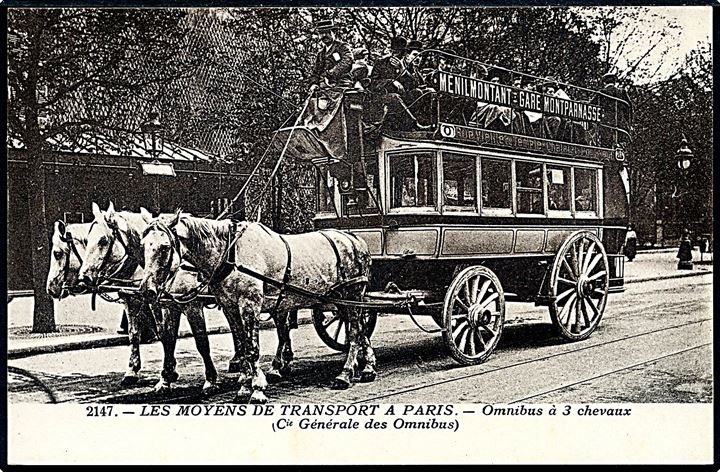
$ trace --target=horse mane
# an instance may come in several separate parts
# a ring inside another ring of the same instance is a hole
[[[230,227],[229,220],[214,220],[186,215],[182,215],[180,221],[185,224],[189,232],[193,237],[189,238],[189,242],[196,246],[192,249],[200,249],[207,246],[209,243],[224,250],[223,244],[227,242],[230,231]]]

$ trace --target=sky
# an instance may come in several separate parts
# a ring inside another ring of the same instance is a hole
[[[647,57],[643,62],[649,69],[654,70],[660,66],[653,78],[655,80],[663,80],[674,74],[677,70],[678,66],[689,52],[696,48],[699,42],[711,42],[712,30],[712,7],[608,7],[617,10],[624,8],[640,10],[643,21],[642,33],[635,33],[633,47],[626,49],[623,54],[623,60],[632,63],[640,57],[658,40],[656,34],[664,28],[670,21],[675,23],[680,27],[672,33],[672,38],[666,37]],[[634,25],[629,24],[623,26],[627,30],[619,31],[619,37],[625,34],[632,29]],[[623,64],[619,64],[619,69],[623,69]]]

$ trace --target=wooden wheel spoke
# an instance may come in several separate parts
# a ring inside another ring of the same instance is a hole
[[[467,320],[463,320],[457,324],[453,329],[453,337],[455,340],[457,345],[457,341],[463,330],[467,327],[468,327],[468,323]]]
[[[558,303],[567,296],[575,292],[575,288],[573,287],[563,292],[559,295],[556,298],[556,302]],[[568,283],[570,282],[565,282]]]
[[[563,257],[562,260],[562,265],[566,270],[567,274],[571,276],[573,280],[577,280],[577,276],[570,265],[565,257]]]
[[[584,266],[585,254],[585,244],[584,239],[582,239],[578,241],[579,251],[577,257],[577,262],[578,274],[582,274],[582,267]]]
[[[486,299],[482,301],[480,307],[479,305],[478,310],[482,310],[492,302],[498,299],[499,295],[498,293],[493,293]]]
[[[587,251],[585,258],[583,262],[582,271],[583,273],[587,273],[592,269],[589,269],[590,261],[597,258],[598,255],[602,258],[602,254],[601,254],[596,255],[594,259],[593,257],[594,251],[596,245],[597,244],[593,241]]]
[[[585,327],[590,327],[591,323],[591,322],[588,316],[586,306],[586,302],[591,304],[593,303],[584,299],[583,299],[581,304],[581,308],[583,320],[585,324]]]
[[[568,313],[568,317],[569,319],[569,315],[568,310],[570,310],[577,297],[577,293],[573,293],[571,297],[569,298],[567,302],[562,308],[558,316],[560,319],[564,318],[564,314]]]
[[[485,328],[483,327],[478,327],[475,334],[476,334],[477,339],[479,342],[479,346],[477,346],[481,349],[481,353],[487,350],[486,340],[484,338],[483,340],[482,331],[483,333],[482,328]]]
[[[468,280],[465,280],[464,285],[465,302],[469,305],[473,303],[471,299],[470,290]]]
[[[588,304],[590,307],[592,311],[594,316],[592,317],[592,321],[593,320],[599,316],[600,314],[598,307],[593,303],[591,299],[588,299]]]
[[[567,279],[559,277],[557,279],[559,283],[560,282],[570,285],[574,287],[577,285],[577,281]]]
[[[606,295],[605,291],[601,289],[597,288],[596,289],[595,288],[591,294],[591,295],[595,295],[599,297],[600,298],[604,298]]]
[[[592,281],[597,279],[606,275],[607,272],[604,270],[602,270],[593,275],[589,277],[588,278],[589,281]]]
[[[457,295],[455,298],[455,302],[461,306],[466,312],[469,312],[469,308]]]
[[[602,260],[602,254],[597,254],[593,259],[591,263],[588,266],[586,270],[583,271],[587,274],[591,273],[600,260]]]
[[[479,335],[481,338],[481,332],[485,332],[489,334],[489,338],[487,339],[491,340],[497,335],[497,331],[492,329],[487,325],[482,325],[481,327],[480,325]]]
[[[342,328],[345,324],[344,322],[340,321],[335,331],[335,333],[333,337],[334,340],[337,341],[341,330]]]
[[[485,280],[480,291],[477,295],[475,301],[474,299],[473,303],[478,303],[478,300],[483,300],[486,294],[491,283],[491,281],[489,280]]]
[[[574,273],[575,277],[579,277],[580,274],[578,262],[578,255],[577,246],[574,244],[572,244],[571,262],[573,270],[573,275]]]
[[[480,283],[480,278],[478,277],[474,277],[470,285],[470,302],[474,304],[477,300],[478,287]]]
[[[476,339],[475,331],[474,329],[470,329],[468,330],[467,339],[468,337],[466,348],[467,346],[467,354],[471,356],[475,355],[476,351],[475,350],[475,337]]]
[[[339,320],[339,315],[333,313],[333,316],[327,320],[323,322],[322,326],[327,329],[331,324]]]

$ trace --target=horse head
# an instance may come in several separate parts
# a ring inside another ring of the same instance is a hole
[[[148,225],[142,235],[141,244],[143,248],[144,262],[144,274],[140,288],[145,297],[152,300],[157,299],[162,293],[165,287],[178,271],[184,254],[184,246],[178,231],[187,231],[181,223],[181,210],[178,209],[173,215],[162,215],[155,219],[148,213],[143,213],[143,218]]]
[[[89,285],[95,286],[116,274],[122,269],[131,253],[129,246],[129,228],[127,220],[115,212],[114,206],[111,201],[106,212],[101,211],[97,204],[93,202],[92,207],[93,214],[95,219],[90,225],[87,238],[86,256],[79,273],[80,280]]]
[[[79,281],[78,275],[80,267],[83,261],[83,254],[85,250],[85,239],[89,227],[86,223],[66,225],[63,221],[55,221],[54,230],[51,240],[50,267],[47,278],[46,285],[47,293],[54,298],[61,299],[69,294],[69,288],[76,287]]]

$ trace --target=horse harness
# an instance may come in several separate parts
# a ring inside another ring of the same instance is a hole
[[[193,289],[181,299],[177,297],[172,297],[175,302],[186,303],[193,300],[206,286],[219,283],[234,270],[257,279],[269,285],[278,287],[279,292],[273,312],[277,311],[287,291],[289,291],[301,296],[326,302],[355,305],[353,303],[315,293],[289,283],[292,276],[292,252],[286,238],[278,234],[286,249],[287,261],[281,282],[253,269],[244,266],[236,261],[234,248],[250,225],[244,225],[239,231],[236,222],[231,222],[231,226],[228,232],[228,243],[221,257],[222,261],[214,269],[209,278]],[[325,232],[319,231],[329,243],[336,257],[336,266],[339,281],[327,293],[332,293],[345,286],[360,283],[368,283],[368,278],[364,276],[348,278],[346,271],[342,264],[341,256],[336,244]],[[155,219],[146,229],[143,236],[153,229],[162,230],[169,238],[172,246],[182,261],[179,238],[173,229]],[[264,225],[259,225],[267,234],[272,235]],[[357,247],[352,243],[353,251],[357,257]],[[356,239],[356,235],[349,234]],[[187,266],[182,266],[186,269],[190,270]],[[199,278],[203,276],[200,272]]]
[[[112,281],[116,280],[125,281],[120,279],[116,279],[113,277],[130,268],[130,266],[126,265],[127,261],[132,257],[131,252],[126,242],[123,240],[122,235],[116,225],[112,225],[106,222],[106,223],[112,234],[112,242],[108,244],[108,250],[106,251],[100,266],[100,269],[107,265],[112,254],[111,249],[115,242],[115,241],[119,242],[125,253],[118,269],[113,274],[104,277],[104,280]],[[97,223],[97,221],[93,221],[88,231],[89,235],[93,225]]]
[[[72,252],[78,260],[82,267],[83,259],[78,250],[73,235],[67,230],[64,235],[60,235],[59,238],[62,242],[66,243],[70,248]],[[69,254],[65,261],[64,268],[64,273],[67,274],[70,268],[70,256]]]

